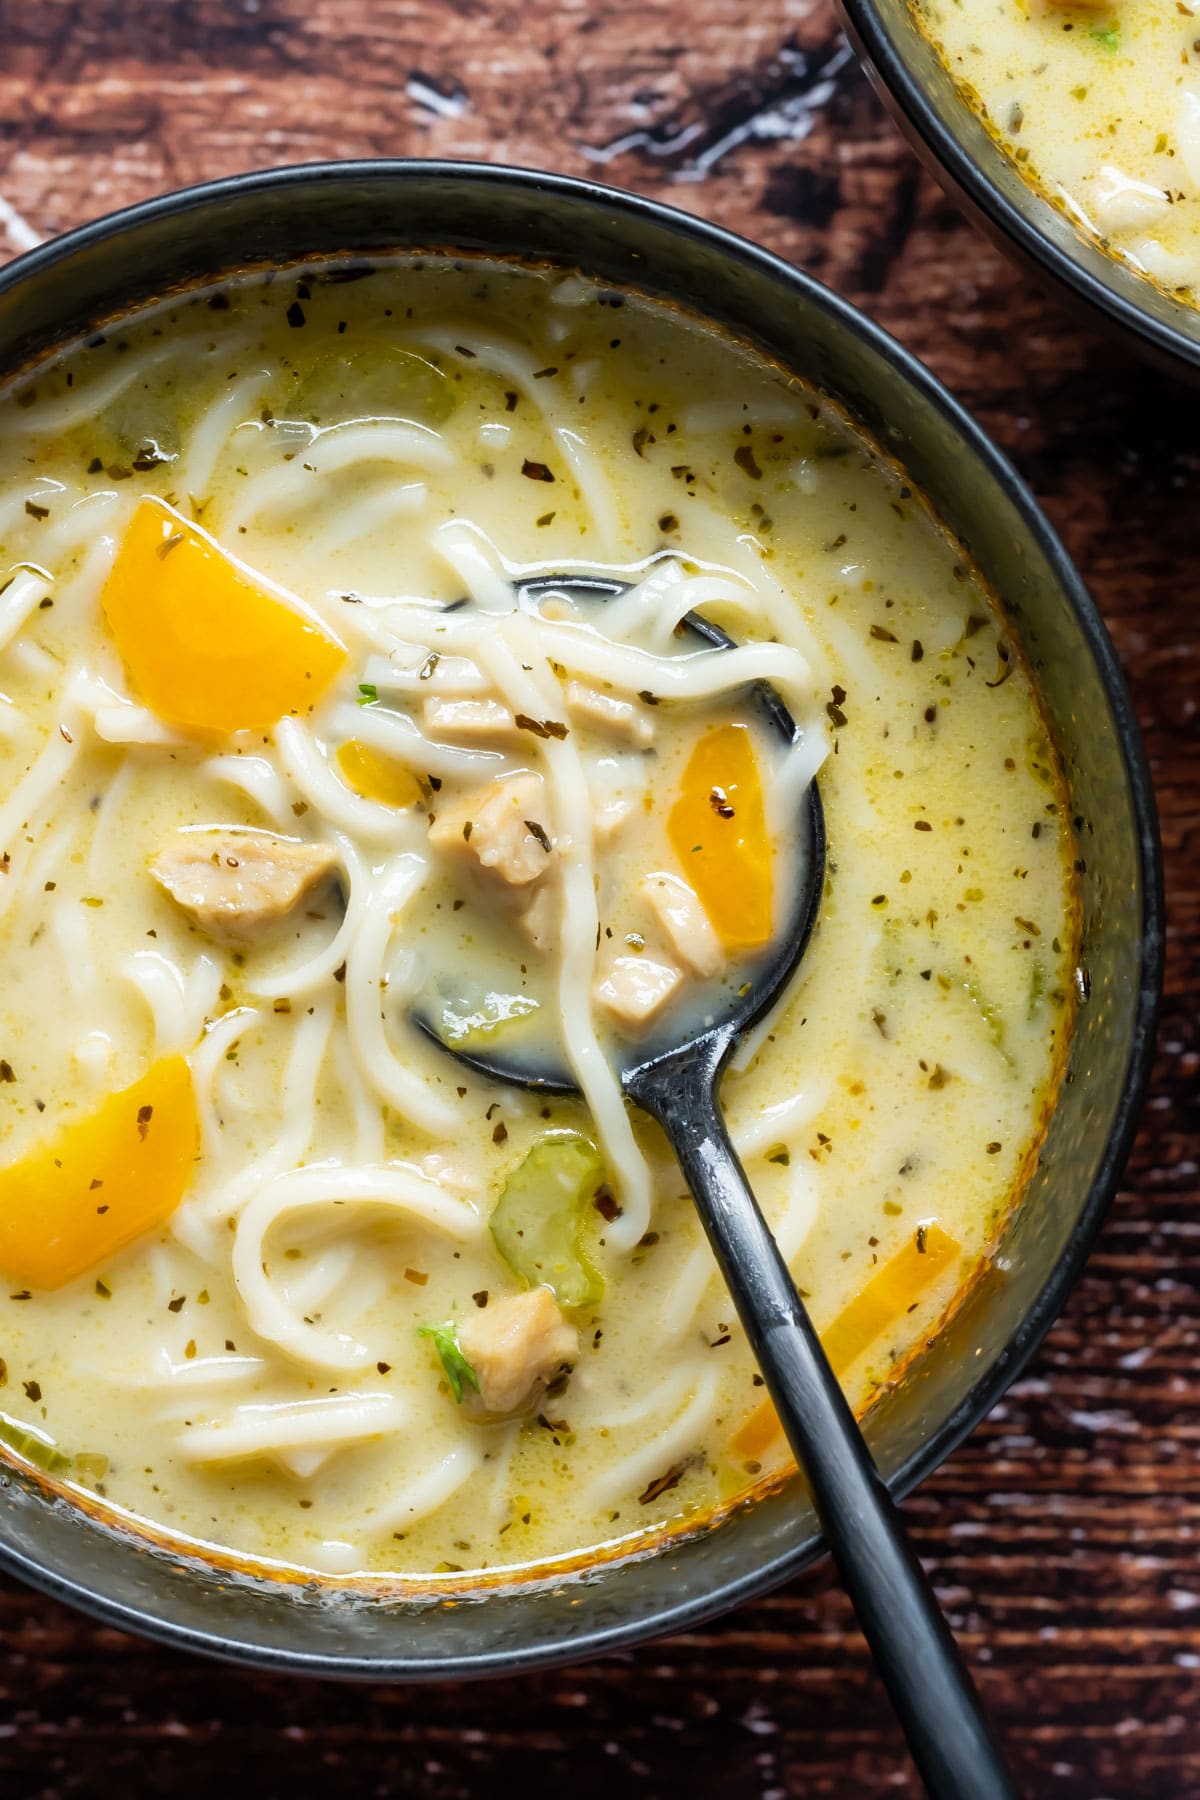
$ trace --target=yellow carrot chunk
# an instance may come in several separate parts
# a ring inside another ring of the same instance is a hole
[[[950,1268],[961,1254],[961,1244],[934,1222],[920,1226],[912,1239],[885,1264],[821,1334],[822,1344],[835,1374],[841,1376],[888,1327],[904,1316],[920,1294]],[[783,1429],[769,1399],[756,1409],[730,1440],[732,1453],[739,1458],[756,1459],[775,1441]]]
[[[233,558],[214,540],[165,503],[149,496],[140,501],[118,550],[102,596],[104,614],[140,700],[163,720],[185,729],[213,734],[267,728],[285,715],[309,713],[346,660],[346,649],[300,601]]]
[[[729,724],[710,729],[696,743],[685,769],[680,793],[669,814],[668,836],[686,881],[695,891],[724,947],[729,951],[758,949],[769,941],[773,925],[771,846],[767,835],[761,779],[751,733],[745,725]]]
[[[781,1435],[782,1429],[778,1416],[770,1400],[764,1400],[733,1435],[730,1441],[731,1455],[744,1460],[759,1460]]]
[[[360,796],[394,808],[405,808],[417,802],[423,794],[418,777],[402,763],[356,740],[351,740],[340,747],[336,755],[336,761],[342,778],[351,789]]]
[[[198,1119],[190,1069],[185,1058],[173,1055],[157,1063],[135,1085],[107,1097],[95,1112],[64,1127],[59,1134],[0,1171],[0,1268],[10,1280],[34,1287],[57,1288],[108,1259],[139,1236],[161,1224],[175,1209],[188,1186],[198,1145]]]

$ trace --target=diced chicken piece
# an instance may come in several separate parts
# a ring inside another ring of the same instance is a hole
[[[684,977],[678,967],[657,962],[644,955],[614,957],[607,971],[595,984],[595,999],[619,1024],[635,1029],[643,1027],[659,1012],[679,986]]]
[[[437,696],[462,698],[487,695],[491,689],[491,683],[473,659],[448,653],[439,653],[433,658],[423,646],[407,646],[403,649],[392,652],[390,660],[395,667],[406,675],[417,674],[426,686],[423,693],[426,698]]]
[[[708,979],[719,971],[725,960],[719,939],[705,910],[694,890],[680,878],[666,873],[655,873],[644,879],[640,891],[665,933],[678,957],[697,976]]]
[[[1106,164],[1101,167],[1093,188],[1094,199],[1093,210],[1097,225],[1105,232],[1131,230],[1152,225],[1166,213],[1171,203],[1170,195],[1164,189],[1128,175],[1113,165]]]
[[[458,1332],[459,1346],[475,1373],[479,1386],[471,1404],[473,1410],[492,1416],[504,1416],[530,1407],[552,1381],[572,1366],[579,1352],[577,1331],[566,1321],[549,1287],[540,1286],[519,1294],[490,1299],[487,1305],[464,1320]]]
[[[621,829],[633,811],[632,803],[625,799],[615,797],[598,806],[593,821],[594,834],[597,842],[603,845],[610,843]]]
[[[247,936],[286,917],[337,866],[336,852],[326,844],[298,842],[250,830],[244,831],[178,831],[150,863],[150,872],[169,895],[208,933]]]
[[[441,852],[468,854],[482,867],[512,886],[528,886],[545,874],[554,843],[547,828],[540,823],[539,814],[545,811],[544,779],[536,773],[524,772],[495,780],[484,787],[440,807],[430,824],[429,842]]]
[[[569,709],[573,716],[605,734],[639,747],[646,747],[654,741],[654,728],[644,709],[635,704],[572,679],[566,685],[566,698]]]
[[[514,713],[499,702],[489,698],[440,698],[435,695],[426,699],[423,706],[423,723],[427,731],[459,738],[495,739],[516,737],[517,730]]]
[[[553,948],[558,935],[558,909],[552,889],[543,885],[535,890],[529,903],[519,915],[519,923],[534,947],[541,952]]]

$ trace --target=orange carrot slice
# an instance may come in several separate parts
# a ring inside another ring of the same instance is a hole
[[[140,501],[119,548],[102,596],[103,611],[139,698],[161,719],[185,729],[214,734],[268,728],[284,715],[310,712],[346,660],[346,649],[300,601],[231,557],[216,541],[162,501],[148,496]]]
[[[99,1264],[169,1217],[181,1200],[190,1179],[198,1143],[198,1120],[190,1069],[185,1058],[173,1055],[157,1063],[134,1085],[107,1097],[95,1112],[63,1128],[59,1134],[0,1171],[0,1267],[11,1280],[42,1288],[57,1288]]]
[[[771,848],[767,834],[761,777],[750,731],[745,725],[729,724],[712,728],[696,743],[685,770],[680,793],[668,817],[668,836],[683,873],[700,900],[726,950],[753,950],[769,942],[773,925]]]
[[[402,763],[354,739],[341,746],[336,755],[336,761],[342,778],[352,790],[360,796],[394,808],[406,808],[421,799],[422,791],[418,777]]]
[[[922,1291],[934,1283],[961,1256],[961,1244],[934,1222],[919,1226],[914,1238],[881,1267],[821,1335],[822,1343],[835,1374],[840,1376],[894,1321],[903,1316]],[[769,1399],[757,1408],[730,1439],[731,1451],[736,1457],[755,1460],[781,1435],[781,1425]]]

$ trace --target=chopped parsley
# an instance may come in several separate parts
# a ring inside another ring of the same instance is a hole
[[[462,1403],[464,1385],[478,1393],[480,1384],[474,1368],[464,1355],[459,1344],[456,1327],[449,1323],[423,1326],[418,1329],[418,1335],[433,1340],[456,1403]]]

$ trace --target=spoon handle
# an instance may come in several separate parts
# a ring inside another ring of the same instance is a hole
[[[714,1098],[717,1070],[704,1054],[643,1069],[627,1086],[635,1099],[660,1120],[672,1143],[792,1450],[806,1474],[825,1535],[928,1792],[936,1800],[1015,1800],[1016,1793],[972,1680],[822,1347],[734,1150]]]

